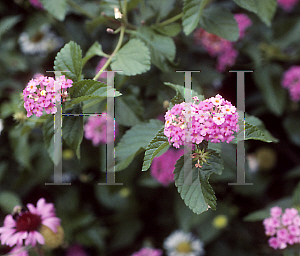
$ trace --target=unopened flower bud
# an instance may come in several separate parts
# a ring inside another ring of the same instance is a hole
[[[114,30],[110,28],[107,28],[106,32],[107,30],[107,33],[112,34],[114,34]]]
[[[168,109],[170,102],[167,100],[166,99],[163,103],[163,107],[166,109]]]

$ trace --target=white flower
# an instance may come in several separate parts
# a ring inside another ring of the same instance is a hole
[[[23,53],[28,54],[39,54],[44,55],[57,49],[63,45],[63,39],[59,37],[57,37],[54,33],[50,31],[50,27],[49,26],[45,24],[40,29],[33,37],[30,37],[28,33],[24,32],[20,34],[19,41],[20,47]]]
[[[1,132],[3,129],[4,128],[2,119],[0,119],[0,135],[1,133]]]
[[[164,241],[164,247],[167,251],[167,255],[170,256],[197,256],[204,255],[203,242],[196,238],[190,233],[186,233],[182,231],[178,230],[174,232]]]

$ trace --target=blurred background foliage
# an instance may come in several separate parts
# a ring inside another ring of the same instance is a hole
[[[282,73],[292,66],[300,64],[300,4],[296,5],[289,14],[279,7],[275,9],[274,16],[257,15],[242,8],[232,0],[218,0],[213,3],[234,13],[246,13],[253,23],[244,39],[235,44],[240,53],[235,64],[229,70],[254,70],[245,74],[246,112],[260,118],[271,133],[279,142],[270,144],[258,141],[246,141],[246,182],[252,182],[253,186],[229,186],[228,183],[236,181],[236,145],[223,143],[221,152],[226,167],[221,176],[211,175],[211,183],[218,199],[217,210],[197,215],[185,206],[174,185],[163,187],[151,177],[150,171],[141,172],[144,149],[138,152],[131,163],[123,170],[116,173],[116,182],[124,183],[124,186],[99,186],[98,182],[105,182],[105,146],[94,147],[90,141],[83,138],[81,146],[81,160],[77,159],[75,153],[63,144],[63,182],[71,182],[72,186],[46,186],[45,182],[53,182],[53,164],[43,143],[42,123],[27,120],[21,94],[30,79],[37,73],[50,76],[56,54],[62,46],[71,40],[77,43],[85,54],[96,40],[100,43],[104,53],[111,54],[118,40],[118,36],[107,32],[107,28],[117,29],[118,25],[114,20],[114,7],[119,7],[119,1],[113,0],[102,1],[86,0],[58,1],[56,14],[32,6],[28,0],[0,1],[0,111],[4,127],[0,136],[0,220],[18,204],[34,203],[41,197],[55,204],[58,217],[62,219],[66,240],[62,248],[56,249],[53,255],[64,255],[67,248],[76,243],[82,245],[89,255],[129,255],[148,244],[160,249],[165,238],[176,229],[190,230],[204,242],[206,255],[238,256],[265,255],[281,255],[268,246],[261,219],[269,216],[269,208],[276,204],[284,207],[297,206],[298,191],[297,186],[300,176],[300,133],[299,104],[290,100],[286,89],[281,87]],[[140,75],[132,76],[116,75],[115,86],[123,95],[116,99],[116,121],[119,126],[116,145],[129,128],[164,114],[166,110],[164,102],[170,100],[176,93],[163,82],[184,85],[184,75],[174,70],[202,70],[193,74],[193,88],[208,98],[218,93],[236,105],[236,74],[226,71],[222,73],[215,70],[216,60],[208,55],[201,46],[196,44],[192,33],[186,36],[179,20],[160,34],[172,41],[176,47],[176,58],[160,58],[164,50],[159,50],[164,41],[158,41],[153,51],[158,51],[156,58],[151,51],[152,69]],[[183,0],[157,1],[130,0],[128,4],[128,19],[133,26],[149,25],[166,20],[180,13],[183,6]],[[47,48],[31,54],[22,48],[20,37],[25,31],[34,43],[53,33],[56,40]],[[94,78],[95,69],[101,57],[95,56],[86,63],[83,72],[85,78]],[[106,110],[103,103],[88,109],[92,112]],[[129,39],[129,34],[125,33],[125,40]]]

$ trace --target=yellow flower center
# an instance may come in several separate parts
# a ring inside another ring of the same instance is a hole
[[[192,250],[190,242],[181,242],[176,248],[176,249],[178,252],[185,253],[192,252]]]

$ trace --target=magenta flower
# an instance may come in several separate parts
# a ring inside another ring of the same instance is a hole
[[[299,4],[299,0],[277,0],[279,6],[287,12],[290,12],[294,7],[298,2]]]
[[[16,246],[8,253],[8,256],[29,256],[29,255],[26,249],[24,248],[26,247],[22,247]]]
[[[24,107],[27,112],[27,118],[34,114],[38,117],[42,116],[44,108],[47,114],[54,114],[58,111],[55,106],[56,101],[60,101],[62,96],[63,102],[68,97],[67,88],[72,87],[73,81],[69,79],[65,79],[65,75],[62,76],[55,79],[51,77],[41,76],[34,78],[36,79],[31,79],[26,87],[23,91],[24,101]]]
[[[23,210],[16,214],[12,215],[10,214],[5,217],[3,227],[0,227],[0,232],[1,236],[0,238],[2,246],[5,244],[11,247],[15,245],[19,247],[23,246],[23,241],[26,246],[30,245],[34,247],[37,243],[41,244],[45,244],[45,239],[39,231],[40,226],[44,225],[48,227],[55,233],[57,232],[57,228],[60,224],[60,219],[56,217],[54,205],[51,203],[46,203],[45,198],[40,198],[37,203],[37,207],[35,207],[31,204],[27,204],[28,210]],[[14,208],[20,208],[19,206]]]
[[[281,207],[275,206],[270,211],[271,217],[264,219],[263,224],[265,228],[265,234],[272,237],[269,240],[269,246],[275,249],[282,249],[286,248],[288,244],[292,245],[300,242],[300,223],[299,221],[300,217],[297,210],[294,208],[287,208],[283,214]]]
[[[92,140],[94,146],[101,144],[112,143],[111,139],[112,135],[113,135],[115,139],[115,135],[117,132],[117,124],[114,131],[114,119],[105,113],[102,113],[101,116],[92,116],[88,118],[88,121],[84,127],[85,134],[85,138],[91,140]]]
[[[283,87],[288,89],[289,90],[290,98],[294,101],[296,102],[300,100],[300,66],[293,66],[285,72],[281,83]]]
[[[108,59],[104,57],[102,58],[101,59],[96,67],[95,71],[96,75],[101,69],[103,67],[107,60]],[[107,75],[107,73],[105,72],[103,72],[98,79],[98,80],[105,79],[106,79]]]
[[[151,167],[151,174],[153,178],[154,178],[165,187],[169,185],[170,183],[174,182],[174,176],[173,172],[174,170],[174,166],[177,160],[184,154],[184,150],[177,150],[169,149],[169,150],[165,152],[165,153],[158,157],[154,158]]]
[[[239,131],[239,125],[237,124],[239,116],[235,107],[228,101],[224,99],[219,95],[214,96],[198,103],[197,105],[198,98],[194,96],[194,103],[186,103],[176,104],[172,109],[167,111],[165,115],[165,126],[164,133],[168,138],[169,144],[177,148],[185,144],[191,143],[196,144],[200,144],[203,140],[210,141],[213,143],[225,142],[229,143],[234,138],[233,133]]]
[[[43,10],[44,9],[42,3],[38,0],[29,0],[30,4],[36,8],[38,9],[42,9]]]
[[[162,250],[158,249],[148,248],[149,247],[145,247],[143,248],[139,251],[132,254],[131,256],[161,256],[162,254]]]
[[[246,14],[241,13],[239,14],[235,14],[234,17],[238,24],[239,31],[240,37],[239,35],[239,39],[242,39],[245,35],[246,29],[252,25],[252,21],[251,20]]]
[[[225,72],[226,68],[234,65],[237,57],[239,53],[234,47],[235,43],[227,40],[216,35],[210,33],[201,28],[196,30],[194,34],[195,42],[203,47],[208,53],[212,57],[217,57],[217,64],[216,69],[220,72]],[[246,29],[251,26],[252,22],[246,14],[235,14],[234,16],[238,24],[239,31],[240,37],[239,35],[239,40],[243,38],[245,34]]]

